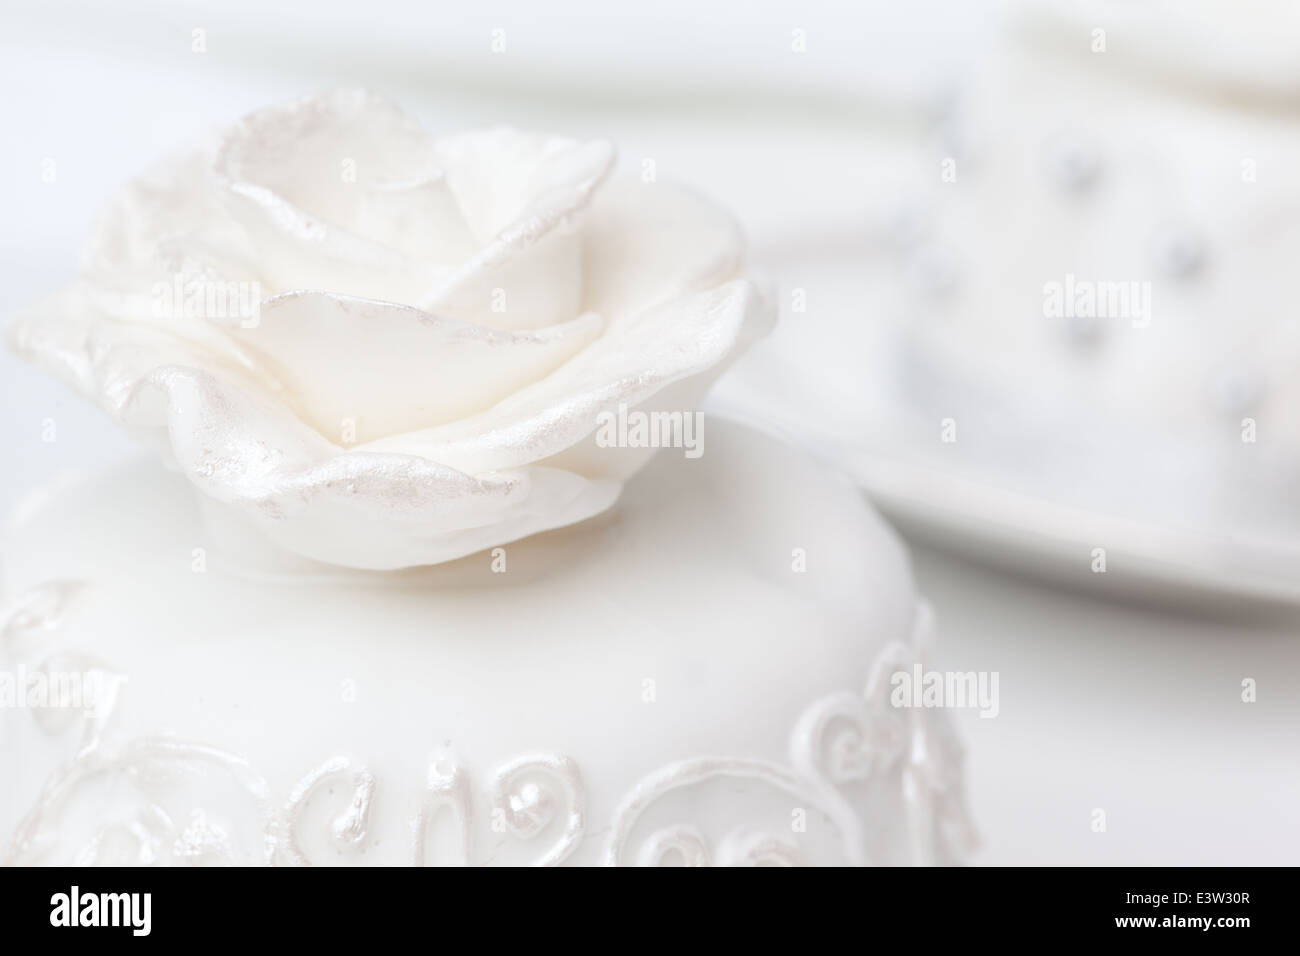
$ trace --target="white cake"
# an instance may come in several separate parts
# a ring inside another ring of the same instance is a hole
[[[1300,22],[1291,3],[1262,1],[1241,5],[1094,2],[1013,4],[1007,34],[948,116],[945,138],[932,145],[919,236],[905,256],[914,283],[903,311],[909,322],[897,381],[933,436],[949,417],[958,431],[951,446],[931,442],[934,457],[978,480],[1089,512],[1111,514],[1205,536],[1294,543],[1300,536],[1296,491],[1300,469],[1300,419],[1296,415],[1300,328],[1287,284],[1291,265],[1300,254],[1300,195],[1293,172],[1300,160]]]
[[[771,439],[692,409],[710,382],[771,321],[765,296],[744,276],[738,234],[729,216],[685,190],[659,183],[603,185],[614,159],[610,146],[494,129],[433,141],[377,97],[346,91],[259,112],[194,155],[168,163],[129,186],[97,227],[78,285],[25,313],[10,328],[9,343],[156,445],[175,475],[150,462],[55,485],[21,507],[3,537],[1,825],[9,863],[907,864],[958,861],[971,840],[961,801],[960,753],[941,711],[891,701],[892,677],[924,665],[930,623],[898,543],[843,478]]]
[[[1230,5],[1170,0],[1020,0],[999,5],[994,42],[925,123],[872,147],[859,164],[873,177],[859,198],[870,206],[848,239],[827,232],[816,256],[790,265],[779,329],[750,353],[709,398],[714,407],[753,422],[778,423],[785,436],[847,466],[888,517],[950,549],[1078,586],[1185,601],[1189,594],[1300,601],[1300,329],[1289,284],[1290,265],[1300,254],[1300,194],[1293,171],[1300,162],[1300,13],[1288,0],[1260,0]]]
[[[710,452],[696,462],[666,450],[632,482],[613,512],[586,523],[443,565],[403,572],[333,572],[317,578],[253,577],[209,546],[187,485],[148,462],[81,480],[29,503],[6,535],[8,665],[65,674],[98,671],[125,678],[98,718],[71,711],[4,710],[5,780],[0,821],[14,832],[9,862],[289,862],[338,863],[705,862],[910,863],[954,860],[968,837],[960,802],[960,756],[941,711],[890,707],[888,677],[924,655],[927,623],[899,544],[846,483],[755,432],[710,419]]]

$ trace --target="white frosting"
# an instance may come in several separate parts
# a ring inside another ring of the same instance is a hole
[[[611,145],[496,129],[431,139],[388,104],[366,93],[346,91],[253,113],[208,149],[164,164],[127,187],[102,218],[88,247],[79,285],[31,309],[9,328],[10,347],[65,379],[123,423],[155,439],[168,459],[211,499],[230,505],[281,547],[306,558],[355,568],[390,569],[448,560],[597,514],[615,501],[624,480],[647,460],[643,449],[598,449],[592,439],[599,414],[624,406],[687,412],[729,360],[770,325],[770,311],[742,271],[739,235],[729,216],[685,190],[662,183],[604,184],[614,161]]]
[[[244,566],[209,548],[183,481],[142,463],[28,503],[4,538],[3,667],[93,657],[104,671],[128,678],[101,719],[43,720],[38,711],[0,710],[9,763],[0,769],[0,834],[13,834],[5,859],[16,862],[326,863],[892,863],[954,860],[971,838],[961,803],[960,754],[941,711],[890,707],[888,677],[924,655],[929,617],[919,609],[902,547],[851,485],[789,449],[738,426],[710,419],[708,452],[696,460],[662,451],[603,518],[436,567],[399,572],[334,571],[331,580],[247,578]]]
[[[1201,18],[1181,4],[1103,4],[1024,6],[1012,30],[949,120],[949,139],[937,145],[923,203],[927,224],[908,253],[912,276],[921,278],[899,310],[909,318],[897,379],[924,432],[915,444],[945,470],[1077,508],[1207,533],[1295,541],[1300,450],[1296,368],[1300,366],[1300,325],[1288,307],[1287,275],[1300,252],[1300,193],[1291,170],[1300,165],[1300,126],[1284,95],[1300,64],[1295,12],[1272,3],[1223,8],[1221,17]],[[1107,283],[1132,294],[1130,305],[1095,318],[1062,316],[1048,304],[1050,286],[1076,306]],[[945,419],[953,419],[960,437],[949,446],[934,439]],[[954,160],[955,181],[940,180],[943,157]],[[1269,35],[1253,59],[1245,38]],[[1236,84],[1225,78],[1229,59],[1240,68]],[[1094,28],[1104,30],[1104,48],[1093,52]],[[1165,70],[1165,58],[1179,59],[1180,70]]]

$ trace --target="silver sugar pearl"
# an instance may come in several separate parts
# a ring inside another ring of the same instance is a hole
[[[1206,255],[1205,244],[1199,235],[1189,229],[1178,227],[1165,227],[1157,231],[1152,241],[1152,252],[1156,268],[1165,275],[1178,278],[1188,278],[1200,271],[1204,266]]]
[[[1102,165],[1100,153],[1088,143],[1078,139],[1061,136],[1049,140],[1045,147],[1044,161],[1049,179],[1058,189],[1073,194],[1081,194],[1092,188],[1100,176]]]
[[[1212,373],[1209,384],[1211,400],[1216,408],[1228,416],[1235,417],[1246,414],[1258,403],[1262,393],[1262,387],[1258,376],[1246,368],[1234,367],[1220,367]]]
[[[906,269],[906,277],[912,289],[928,299],[937,300],[949,297],[957,287],[960,272],[956,256],[947,248],[935,245],[930,245],[921,249],[911,257]]]
[[[1103,320],[1095,316],[1080,316],[1070,315],[1063,320],[1063,329],[1066,340],[1071,346],[1082,349],[1095,347],[1101,339],[1104,325]]]
[[[932,229],[932,217],[926,208],[916,199],[908,199],[900,202],[888,213],[884,228],[886,242],[893,250],[901,252],[915,248],[922,243],[925,237]]]

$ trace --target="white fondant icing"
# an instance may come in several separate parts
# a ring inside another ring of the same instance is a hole
[[[340,91],[256,112],[220,136],[215,147],[164,163],[126,187],[102,217],[90,241],[78,284],[21,314],[7,330],[11,349],[57,375],[149,441],[199,489],[286,552],[314,561],[361,569],[392,569],[451,560],[599,514],[615,502],[623,483],[648,457],[643,448],[599,448],[593,437],[601,413],[622,407],[689,412],[725,365],[771,325],[771,308],[743,273],[740,234],[729,216],[687,191],[665,183],[620,183],[601,190],[615,160],[611,145],[493,128],[433,140],[378,96]]]
[[[98,478],[22,512],[3,543],[15,595],[57,580],[71,602],[9,598],[5,635],[38,629],[43,651],[91,651],[126,676],[104,732],[88,750],[71,726],[52,736],[21,711],[0,711],[4,734],[24,759],[3,769],[13,785],[0,795],[0,830],[13,833],[8,861],[371,863],[909,863],[958,860],[970,837],[961,805],[959,753],[935,711],[893,711],[882,689],[888,672],[923,655],[928,615],[919,616],[902,549],[848,483],[776,443],[724,421],[710,420],[707,453],[696,461],[666,450],[632,481],[617,508],[601,521],[513,544],[501,574],[487,553],[419,571],[262,578],[236,573],[218,552],[196,559],[205,542],[185,483],[142,466]],[[19,643],[4,641],[6,666],[16,662]]]

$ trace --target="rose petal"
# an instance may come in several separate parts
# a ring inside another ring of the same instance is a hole
[[[766,333],[773,320],[772,310],[749,280],[738,280],[701,293],[678,298],[626,319],[617,334],[605,334],[548,377],[511,395],[487,411],[440,427],[378,439],[360,449],[422,456],[471,473],[512,468],[559,454],[595,431],[599,412],[642,402],[673,382],[710,370],[721,372],[722,363],[759,335]]]
[[[258,111],[245,118],[227,136],[216,154],[213,173],[228,195],[230,211],[247,227],[268,275],[277,277],[277,290],[323,288],[349,295],[413,302],[456,264],[471,256],[477,247],[434,155],[432,141],[388,102],[364,91],[341,91]]]
[[[74,287],[54,294],[24,310],[12,319],[5,329],[5,344],[12,353],[51,374],[86,397],[95,398],[95,372],[85,346],[89,328],[95,320],[94,312],[86,296]]]
[[[175,366],[157,369],[142,379],[123,409],[123,420],[134,427],[165,429],[176,466],[207,496],[234,506],[275,542],[295,553],[327,563],[366,569],[391,569],[446,561],[582,519],[608,508],[619,494],[617,483],[594,481],[556,468],[534,467],[472,477],[435,462],[407,456],[343,451],[303,425],[276,402],[243,382],[209,372]]]
[[[173,363],[223,367],[255,378],[262,377],[263,387],[275,387],[235,344],[214,329],[207,329],[212,341],[198,342],[178,336],[158,327],[112,320],[99,313],[96,300],[83,285],[76,285],[39,302],[16,316],[6,330],[7,346],[16,354],[50,372],[105,409],[116,418],[128,394],[142,376],[154,368]]]
[[[582,312],[583,244],[574,220],[612,168],[615,150],[606,140],[579,142],[559,137],[525,134],[508,128],[465,133],[438,141],[436,153],[469,226],[484,245],[479,252],[434,287],[420,301],[425,309],[501,329],[539,328]]]
[[[507,332],[477,327],[396,304],[316,292],[294,292],[263,302],[259,323],[253,328],[230,322],[226,330],[260,359],[299,402],[302,415],[324,435],[338,435],[345,419],[355,428],[354,441],[363,442],[386,435],[438,425],[482,411],[518,389],[520,384],[543,378],[600,335],[601,319],[592,313],[536,332]]]
[[[147,290],[159,276],[180,272],[186,243],[209,250],[208,259],[233,260],[238,264],[222,271],[233,275],[251,268],[251,251],[242,230],[226,216],[206,182],[211,159],[210,150],[201,149],[160,163],[116,192],[96,218],[81,261],[81,274],[92,282],[110,288],[123,288],[133,291]]]
[[[601,191],[584,218],[584,272],[586,283],[585,306],[617,324],[618,317],[677,297],[717,286],[741,275],[745,247],[738,225],[728,212],[689,189],[669,183],[619,183]]]
[[[210,153],[200,151],[162,163],[117,192],[97,217],[81,262],[81,292],[104,314],[120,320],[155,325],[176,335],[211,344],[214,340],[201,315],[188,314],[184,307],[184,296],[176,297],[173,291],[239,280],[254,288],[258,282],[252,250],[242,229],[233,223],[205,186]]]

